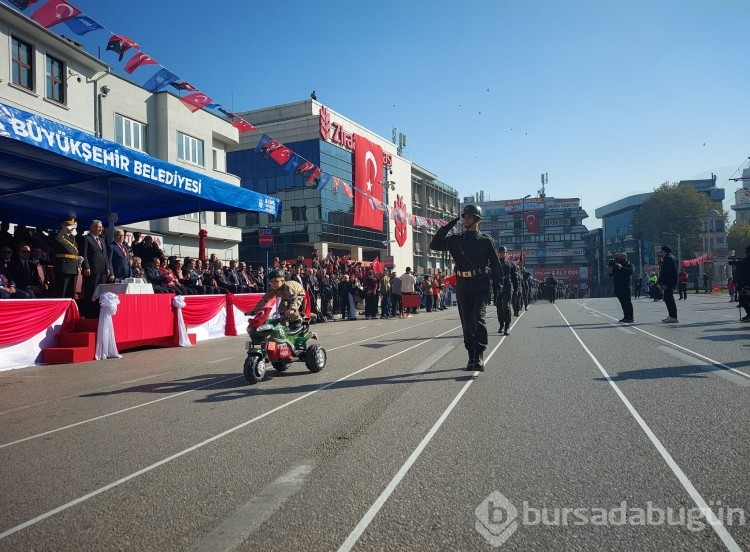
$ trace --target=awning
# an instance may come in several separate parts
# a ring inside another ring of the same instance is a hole
[[[85,224],[92,219],[106,220],[107,213],[117,212],[119,225],[202,211],[253,211],[279,215],[281,203],[276,198],[245,189],[125,147],[34,114],[0,103],[0,220],[35,227],[58,228],[60,220],[72,216]]]

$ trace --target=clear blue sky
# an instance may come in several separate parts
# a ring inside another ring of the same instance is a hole
[[[713,171],[726,191],[728,209],[738,184],[729,181],[750,157],[750,70],[747,65],[750,0],[629,0],[621,3],[596,0],[490,0],[455,2],[436,0],[363,2],[347,0],[265,2],[230,0],[222,2],[70,0],[72,4],[116,34],[125,35],[139,43],[142,51],[225,106],[242,111],[307,99],[313,89],[321,103],[389,139],[394,126],[409,136],[405,157],[436,174],[462,196],[483,190],[490,199],[517,198],[538,192],[541,172],[549,173],[548,196],[581,198],[590,217],[583,222],[590,228],[601,226],[594,216],[594,208],[629,195],[651,191],[663,182],[708,177]],[[131,53],[120,63],[114,53],[105,51],[108,32],[96,31],[82,37],[90,52],[97,53],[120,74]],[[142,84],[156,69],[143,67],[132,76]],[[51,30],[74,37],[65,24]]]

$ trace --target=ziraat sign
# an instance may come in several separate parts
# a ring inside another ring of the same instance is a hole
[[[343,125],[331,121],[330,112],[325,106],[321,106],[319,113],[319,129],[320,135],[323,140],[337,144],[351,151],[356,150],[356,140],[354,134],[346,131]],[[390,167],[392,164],[392,155],[384,150],[383,152],[382,166]]]

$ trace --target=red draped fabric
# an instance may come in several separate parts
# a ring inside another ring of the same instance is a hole
[[[182,310],[183,318],[186,326],[196,326],[209,321],[218,313],[225,308],[226,300],[224,295],[193,295],[189,296],[184,296],[186,305]]]
[[[247,312],[254,308],[263,295],[259,293],[251,294],[243,294],[237,295],[229,293],[226,295],[227,299],[227,315],[225,329],[225,336],[234,336],[238,335],[236,327],[234,308],[235,306],[244,312]]]
[[[226,306],[227,310],[226,314],[225,331],[225,336],[236,336],[237,334],[234,313],[235,296],[231,293],[226,293]]]
[[[252,293],[250,294],[246,294],[234,295],[233,300],[236,307],[243,312],[247,312],[253,309],[262,297],[264,295],[261,293]]]
[[[78,309],[74,301],[69,299],[49,299],[43,300],[21,299],[17,300],[9,299],[0,301],[0,346],[4,346],[19,343],[29,339],[50,327],[59,317],[65,314],[64,325],[79,317]]]

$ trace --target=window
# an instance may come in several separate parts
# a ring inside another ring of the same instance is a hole
[[[120,144],[143,152],[147,152],[146,147],[146,125],[137,121],[130,119],[119,114],[115,114],[115,141]]]
[[[30,90],[34,90],[34,83],[33,76],[34,72],[33,59],[33,47],[29,44],[19,39],[13,37],[12,42],[12,83]]]
[[[65,67],[63,62],[47,54],[46,59],[46,98],[62,104],[65,104],[65,86],[64,75]]]
[[[178,144],[178,159],[182,161],[186,161],[197,165],[204,166],[204,145],[203,141],[178,131],[177,140]]]

